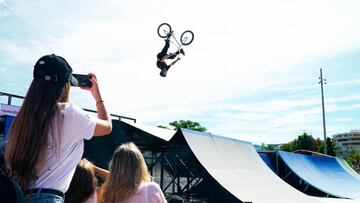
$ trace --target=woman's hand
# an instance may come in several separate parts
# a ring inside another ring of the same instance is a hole
[[[91,73],[90,73],[87,75],[91,76],[90,81],[92,82],[92,86],[90,87],[79,87],[82,89],[86,90],[90,90],[92,95],[96,102],[98,102],[102,100],[101,95],[99,89],[97,78],[95,74]]]

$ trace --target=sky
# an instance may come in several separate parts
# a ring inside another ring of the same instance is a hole
[[[117,0],[99,1],[94,0],[60,1],[32,0],[0,0],[0,91],[24,96],[32,79],[33,64],[43,55],[54,53],[64,57],[72,67],[75,73],[85,74],[91,72],[97,75],[101,92],[110,113],[136,118],[138,123],[154,126],[161,125],[168,126],[169,122],[176,120],[190,120],[198,122],[213,134],[249,141],[255,144],[268,144],[289,142],[304,132],[311,134],[315,138],[323,138],[321,91],[319,83],[320,67],[327,82],[324,86],[326,132],[328,136],[353,130],[360,129],[360,11],[360,2],[355,0],[301,0],[268,1],[264,0],[192,0],[170,1],[161,0],[147,1],[143,0],[121,1]],[[159,77],[160,70],[156,67],[156,55],[164,45],[164,40],[157,35],[157,26],[165,21],[171,25],[177,39],[184,30],[192,30],[195,35],[193,43],[184,48],[186,55],[170,69],[166,78]],[[71,88],[71,101],[84,108],[95,109],[95,103],[89,92],[75,88]],[[7,103],[6,97],[0,97],[0,102]],[[17,105],[21,105],[21,101],[13,101]]]

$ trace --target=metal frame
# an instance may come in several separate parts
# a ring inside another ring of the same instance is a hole
[[[303,180],[294,173],[293,172],[284,162],[280,157],[278,153],[276,153],[276,157],[277,163],[276,162],[277,168],[277,175],[286,182],[298,190],[304,193],[312,196],[327,197],[333,197],[327,193],[325,193],[313,187],[308,183]]]
[[[0,96],[6,96],[8,97],[8,101],[7,103],[8,105],[12,105],[12,98],[25,99],[25,97],[23,96],[13,94],[2,92],[0,92]],[[119,120],[124,119],[131,120],[135,123],[136,123],[136,119],[134,118],[122,116],[114,114],[109,114],[113,117],[119,118],[117,119]],[[97,111],[89,109],[82,108],[86,111],[94,113],[97,113]]]
[[[190,161],[187,157],[191,157],[192,153],[190,149],[186,149],[186,147],[173,145],[168,146],[160,147],[158,146],[156,150],[163,149],[163,151],[154,151],[149,148],[145,149],[142,147],[139,148],[143,151],[143,154],[147,154],[149,156],[144,156],[145,160],[146,161],[151,175],[160,174],[160,179],[159,184],[164,193],[168,195],[176,195],[180,196],[186,200],[186,202],[200,201],[202,195],[192,191],[192,189],[199,185],[203,181],[205,176],[202,171],[199,171],[199,168],[189,167],[186,162]]]

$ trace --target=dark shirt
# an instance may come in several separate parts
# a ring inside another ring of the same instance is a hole
[[[170,65],[169,67],[166,63],[159,60],[157,62],[157,67],[161,69],[161,70],[165,69],[169,69]]]

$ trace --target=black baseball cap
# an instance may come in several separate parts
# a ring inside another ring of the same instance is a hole
[[[49,55],[46,55],[42,57],[38,60],[34,66],[34,68],[33,75],[34,79],[40,79],[51,82],[55,83],[64,84],[68,82],[72,83],[71,84],[77,86],[78,82],[72,75],[72,69],[70,65],[68,63],[63,57],[53,54]]]

